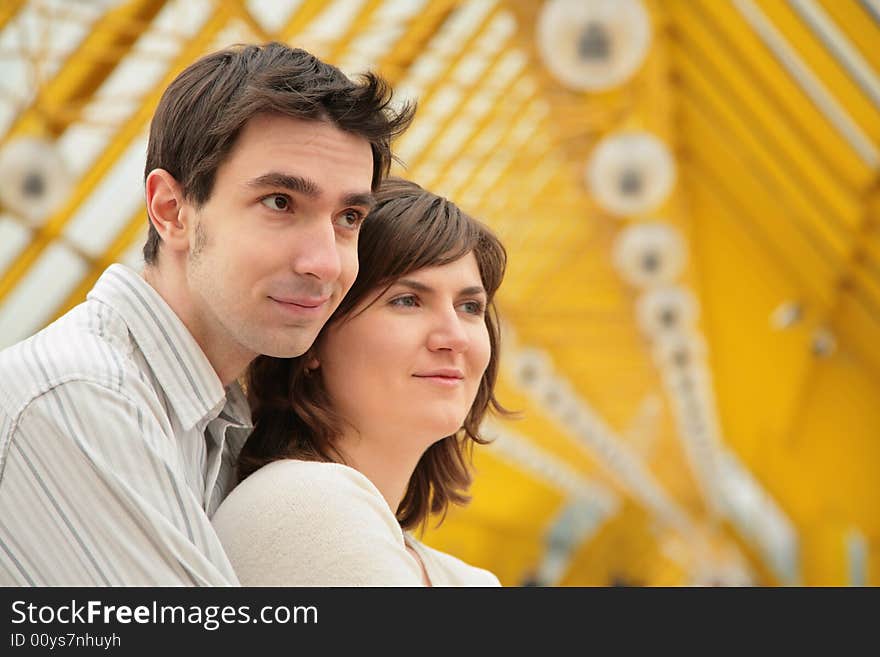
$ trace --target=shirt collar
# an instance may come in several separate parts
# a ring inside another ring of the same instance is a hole
[[[156,290],[134,271],[120,264],[112,264],[101,276],[86,298],[104,302],[121,315],[163,389],[184,430],[194,428],[200,421],[214,419],[226,405],[241,425],[250,424],[250,415],[242,406],[243,394],[235,381],[229,388],[237,391],[229,401],[219,378],[201,348],[181,320]]]

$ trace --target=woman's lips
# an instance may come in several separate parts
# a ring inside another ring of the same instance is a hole
[[[446,386],[456,386],[464,380],[464,375],[460,370],[454,369],[440,369],[422,372],[412,375],[417,378]]]

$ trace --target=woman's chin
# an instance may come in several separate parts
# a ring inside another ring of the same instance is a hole
[[[444,421],[439,421],[435,424],[432,427],[431,433],[433,437],[430,444],[432,444],[444,439],[449,436],[457,433],[462,427],[465,418],[456,418]]]

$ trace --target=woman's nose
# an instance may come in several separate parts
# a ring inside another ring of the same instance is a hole
[[[436,315],[428,339],[428,347],[432,350],[450,350],[456,352],[465,352],[468,348],[470,340],[463,322],[453,308],[449,310]]]

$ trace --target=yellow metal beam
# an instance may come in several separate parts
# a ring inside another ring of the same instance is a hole
[[[477,195],[474,203],[482,205],[486,196],[493,189],[508,187],[511,192],[528,184],[531,178],[543,175],[534,164],[541,161],[532,158],[536,152],[546,153],[558,146],[554,138],[549,138],[536,144],[527,139],[525,144],[511,144],[514,133],[524,128],[524,122],[535,121],[529,136],[553,134],[550,117],[542,116],[536,100],[537,96],[533,92],[524,94],[520,107],[512,115],[516,120],[508,124],[482,152],[480,160],[471,173],[453,192],[463,198],[469,197],[472,193]],[[481,175],[489,166],[496,163],[496,158],[503,153],[510,155],[511,150],[513,153],[488,185],[482,182]],[[504,179],[505,174],[515,172],[513,179]],[[510,198],[513,202],[521,201],[514,194]]]
[[[3,30],[10,21],[15,18],[21,8],[26,4],[26,0],[7,0],[0,4],[0,30]]]
[[[857,219],[850,208],[850,215],[844,218],[828,205],[828,196],[819,193],[799,171],[788,163],[785,153],[780,151],[767,137],[761,123],[750,122],[748,111],[738,107],[736,101],[720,94],[717,86],[700,76],[698,63],[688,55],[680,58],[679,70],[686,85],[679,87],[679,97],[689,99],[722,135],[728,138],[751,164],[750,168],[760,173],[774,189],[776,194],[791,210],[792,217],[828,246],[829,256],[839,263],[852,247],[852,226]]]
[[[435,128],[431,139],[420,152],[415,155],[408,163],[411,169],[416,170],[425,162],[430,162],[439,144],[443,143],[451,127],[461,121],[463,112],[451,111],[445,117],[435,124]],[[485,79],[492,79],[493,74],[496,74],[499,63],[503,61],[506,52],[502,47],[492,58],[488,64],[484,75],[477,76],[459,89],[467,98],[462,100],[459,104],[459,108],[466,108],[469,101],[473,101],[480,91]],[[491,99],[496,107],[505,101],[505,92],[511,88],[511,84],[509,83]],[[467,148],[462,146],[459,151],[468,152]],[[478,124],[484,125],[483,119]],[[484,116],[491,115],[488,111]]]
[[[858,189],[866,189],[875,174],[857,155],[846,140],[830,126],[824,115],[819,111],[804,91],[776,61],[768,56],[766,47],[739,13],[732,3],[709,0],[674,0],[676,7],[681,7],[681,11],[691,12],[714,45],[714,49],[745,70],[756,85],[760,88],[782,108],[778,116],[790,118],[798,124],[801,131],[809,136],[809,142],[817,144],[825,158],[835,154],[835,163],[840,173]]]
[[[733,104],[752,127],[761,131],[763,136],[792,168],[796,168],[807,181],[805,186],[815,189],[843,222],[851,226],[857,225],[861,210],[857,199],[859,188],[846,179],[825,150],[815,142],[815,136],[805,129],[776,102],[770,90],[765,89],[739,65],[721,55],[718,41],[701,29],[693,11],[680,11],[671,40],[676,81],[686,72],[682,67],[688,67],[707,83],[719,96],[723,95],[725,103]]]
[[[266,31],[260,22],[256,20],[247,7],[244,0],[220,0],[231,16],[241,19],[253,33],[263,42],[267,42],[272,39],[272,35]]]
[[[755,0],[756,5],[760,7],[764,14],[792,45],[796,45],[797,54],[840,104],[844,111],[861,130],[875,142],[880,141],[880,114],[870,98],[839,62],[826,43],[821,40],[795,10],[791,3],[780,3],[773,0]]]
[[[510,142],[514,133],[527,127],[528,122],[534,121],[535,124],[531,134],[540,134],[542,127],[549,128],[549,122],[540,117],[538,101],[533,97],[527,97],[520,107],[520,111],[511,115],[509,123],[503,124],[499,118],[499,124],[504,127],[497,132],[494,140],[487,144],[475,166],[469,171],[467,176],[459,177],[460,182],[457,186],[450,188],[449,193],[455,198],[468,198],[473,189],[481,195],[494,186],[496,190],[502,186],[487,185],[480,179],[488,167],[495,164],[502,150],[511,150],[515,148]],[[519,184],[525,184],[530,175],[521,171]],[[450,166],[453,162],[448,162],[443,171],[443,176],[448,176],[451,170]],[[482,188],[476,188],[478,183],[482,183]]]
[[[120,59],[126,55],[163,6],[165,0],[133,0],[110,10],[95,22],[89,33],[71,55],[53,79],[41,86],[32,105],[18,116],[2,141],[28,134],[35,134],[55,138],[64,132],[68,126],[78,118],[79,112],[88,99],[112,72]]]
[[[856,1],[841,2],[840,0],[818,0],[818,4],[826,11],[835,23],[857,47],[860,53],[872,67],[876,71],[880,71],[880,50],[876,45],[880,40],[880,26],[875,23],[866,9],[864,3]]]
[[[405,32],[394,48],[390,49],[377,63],[377,69],[389,83],[394,84],[400,81],[416,59],[424,52],[425,45],[449,17],[452,12],[460,5],[462,0],[430,0],[416,18],[409,23]]]
[[[856,244],[840,275],[839,283],[834,289],[834,294],[828,307],[820,311],[815,319],[819,326],[828,326],[831,330],[839,333],[841,329],[845,330],[844,326],[836,321],[840,313],[842,305],[847,297],[853,298],[858,302],[863,301],[859,295],[868,295],[867,290],[858,290],[859,272],[862,263],[863,245],[870,240],[874,229],[871,213],[871,206],[880,196],[880,178],[878,175],[878,180],[864,200],[864,217],[856,238]],[[810,361],[805,375],[801,380],[801,385],[796,395],[799,402],[793,404],[790,416],[783,426],[787,429],[784,439],[789,446],[795,444],[800,433],[798,420],[803,414],[804,407],[808,400],[815,381],[818,377],[821,359],[817,357]],[[870,310],[875,323],[876,335],[880,335],[880,315],[876,315],[878,306],[873,306]],[[874,373],[880,376],[880,370]]]
[[[90,260],[90,267],[87,273],[59,306],[54,314],[53,321],[84,300],[86,296],[106,268],[118,260],[132,245],[135,239],[144,234],[147,223],[146,214],[144,208],[139,208],[125,224],[109,246],[99,258]]]
[[[787,259],[796,262],[812,279],[821,281],[824,286],[831,285],[843,261],[828,252],[828,245],[810,231],[806,231],[796,212],[760,172],[760,165],[742,151],[741,147],[719,132],[718,126],[710,122],[704,110],[697,105],[687,96],[682,96],[682,112],[688,123],[688,128],[682,138],[691,153],[699,158],[699,168],[709,168],[724,180],[736,174],[734,196],[741,196],[748,207],[748,219],[764,226],[769,234],[776,234],[773,239],[786,246]],[[716,149],[711,156],[704,152],[711,143]],[[824,294],[820,302],[824,305],[830,301],[830,294]],[[728,180],[727,185],[735,183]]]
[[[138,109],[122,126],[113,139],[80,181],[74,193],[66,202],[34,235],[32,240],[0,278],[0,301],[5,298],[23,277],[49,244],[60,234],[76,210],[88,197],[128,147],[132,140],[140,134],[148,123],[163,92],[179,72],[205,51],[230,18],[227,10],[221,6],[207,21],[198,34],[188,41],[158,84],[152,89]]]
[[[486,14],[468,38],[460,44],[453,55],[444,63],[442,72],[424,88],[420,90],[419,103],[425,106],[429,104],[437,91],[448,78],[450,74],[467,54],[472,51],[476,42],[482,37],[484,32],[501,10],[501,4],[495,4]]]
[[[312,21],[327,7],[327,3],[323,0],[304,0],[297,8],[294,14],[285,26],[275,35],[275,40],[295,46],[293,39],[303,31],[308,24]]]
[[[370,20],[373,16],[374,12],[384,4],[386,0],[366,0],[359,9],[357,14],[351,21],[343,34],[338,37],[334,42],[329,52],[324,59],[329,62],[335,64],[339,62],[347,51],[354,39],[359,35],[368,31],[370,24]]]

